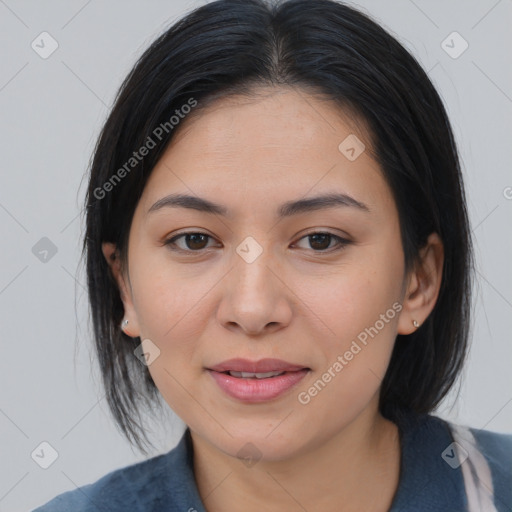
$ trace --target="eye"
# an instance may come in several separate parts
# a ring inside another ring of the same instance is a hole
[[[163,245],[169,246],[170,250],[174,250],[188,252],[198,252],[206,248],[205,243],[208,239],[212,238],[211,236],[201,232],[187,232],[173,237],[165,241]],[[184,240],[185,247],[180,246],[175,242],[183,238]]]
[[[341,250],[347,245],[351,243],[350,241],[332,233],[328,232],[313,232],[301,238],[300,240],[309,239],[309,243],[310,247],[314,249],[315,252],[330,252],[333,250]],[[337,240],[337,244],[333,247],[329,247],[333,240]]]
[[[163,243],[173,251],[192,252],[199,252],[208,248],[207,245],[208,240],[214,238],[207,234],[200,232],[186,232],[172,237]],[[330,232],[312,232],[298,240],[309,239],[309,246],[316,252],[330,252],[333,250],[340,250],[352,242]],[[337,241],[337,245],[331,246],[332,241]],[[180,246],[177,242],[179,241],[184,243]]]

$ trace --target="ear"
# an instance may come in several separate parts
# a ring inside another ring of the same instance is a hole
[[[409,276],[407,288],[402,304],[403,308],[400,314],[398,325],[398,334],[409,334],[417,329],[412,322],[416,320],[420,326],[425,321],[435,306],[438,297],[442,279],[442,273],[444,258],[444,248],[441,240],[438,234],[434,232],[430,234],[425,245],[420,251],[419,260],[415,267],[411,272]]]
[[[127,280],[121,266],[121,262],[115,244],[108,242],[102,242],[102,251],[120,291],[120,296],[123,303],[125,312],[124,319],[128,320],[128,325],[125,327],[120,327],[129,337],[136,337],[140,335],[137,317],[132,299],[131,285],[127,285]]]

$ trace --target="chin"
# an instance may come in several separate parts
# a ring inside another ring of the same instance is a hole
[[[275,421],[261,420],[243,420],[242,424],[231,422],[225,424],[226,430],[220,428],[213,433],[200,428],[201,436],[207,439],[216,448],[233,457],[248,461],[246,465],[249,467],[259,461],[281,461],[294,456],[305,450],[311,439],[299,426],[295,427],[290,425],[286,426]]]

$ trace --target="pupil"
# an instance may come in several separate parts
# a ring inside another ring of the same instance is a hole
[[[201,241],[197,241],[196,237],[203,237],[203,244],[204,242],[204,238],[206,238],[206,235],[198,233],[195,234],[187,235],[188,239],[187,242],[187,246],[191,249],[200,249],[203,247],[194,247],[193,243],[199,243],[199,245],[201,245]],[[191,244],[190,242],[191,238],[192,240]]]
[[[313,234],[315,235],[310,235],[310,238],[313,239],[311,244],[313,248],[321,249],[325,249],[328,248],[330,240],[331,235],[327,234]],[[315,245],[314,245],[318,240],[323,241],[327,240],[327,244],[323,243],[325,244],[320,243],[321,247],[315,247]]]

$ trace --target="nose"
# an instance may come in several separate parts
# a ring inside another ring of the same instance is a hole
[[[227,275],[223,281],[223,293],[217,313],[219,322],[226,328],[232,331],[241,331],[247,336],[255,337],[268,335],[285,327],[290,323],[293,311],[293,293],[277,267],[275,259],[265,251],[256,260],[249,263],[236,256],[234,267]]]

